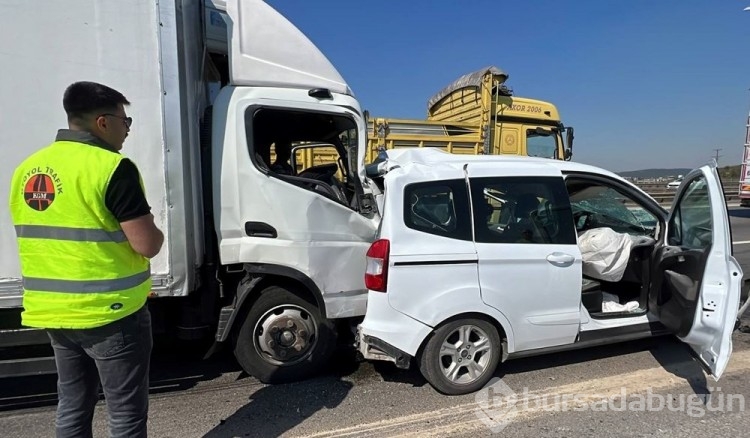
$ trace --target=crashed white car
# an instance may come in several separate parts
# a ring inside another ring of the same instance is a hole
[[[553,160],[495,156],[459,156],[438,151],[414,149],[388,152],[391,159],[380,165],[385,174],[384,214],[377,239],[368,250],[366,282],[369,291],[366,315],[358,330],[359,350],[368,359],[392,361],[404,369],[414,360],[431,385],[444,394],[464,394],[480,389],[489,381],[499,363],[507,359],[672,333],[691,346],[709,373],[718,378],[726,368],[732,349],[731,335],[737,317],[743,272],[732,254],[728,215],[715,165],[703,166],[687,175],[669,213],[647,194],[613,173],[592,166]]]

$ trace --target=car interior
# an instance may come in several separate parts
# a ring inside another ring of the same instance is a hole
[[[659,223],[655,214],[646,210],[630,197],[618,190],[600,183],[583,179],[568,179],[565,184],[569,194],[576,231],[583,256],[584,274],[582,280],[582,303],[592,318],[606,318],[641,315],[647,311],[653,257]],[[585,238],[605,228],[619,248],[612,248],[612,257],[606,260],[609,266],[603,267],[601,258],[593,251],[587,251]],[[613,278],[605,269],[618,266],[618,275]]]

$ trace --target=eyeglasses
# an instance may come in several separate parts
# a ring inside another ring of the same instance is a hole
[[[122,120],[128,129],[129,128],[131,127],[133,121],[132,117],[124,117],[113,114],[105,113],[106,114],[101,114],[96,117],[109,116],[114,117]]]

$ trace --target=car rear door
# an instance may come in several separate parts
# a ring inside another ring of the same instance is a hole
[[[561,172],[552,166],[528,163],[493,163],[489,165],[471,163],[468,167],[474,223],[474,237],[478,260],[479,283],[483,302],[504,314],[511,323],[515,342],[514,351],[562,345],[574,342],[579,331],[582,275],[582,260],[575,233],[569,198]]]
[[[709,373],[718,379],[726,368],[732,351],[731,337],[738,311],[743,273],[738,261],[733,257],[729,217],[721,183],[717,172],[716,163],[691,171],[683,180],[671,210],[663,245],[658,250],[655,260],[654,280],[651,290],[651,306],[655,308],[661,322],[680,339],[689,345]]]
[[[435,325],[450,317],[470,310],[477,311],[475,303],[480,302],[477,278],[477,256],[471,236],[471,223],[469,202],[465,179],[460,169],[438,169],[427,166],[406,168],[400,178],[386,178],[387,195],[380,237],[390,239],[390,261],[387,275],[389,304],[395,309],[425,324]]]

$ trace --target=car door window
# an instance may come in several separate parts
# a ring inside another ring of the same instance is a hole
[[[708,189],[706,180],[702,176],[691,181],[686,188],[672,216],[668,229],[668,244],[675,246],[680,246],[686,249],[704,249],[710,246],[713,239],[712,232],[711,213]]]
[[[463,240],[471,240],[471,228],[465,180],[448,180],[407,185],[404,190],[404,222],[407,227],[423,232]]]
[[[570,180],[568,184],[568,188],[575,226],[576,230],[580,233],[589,229],[603,227],[610,228],[616,232],[654,237],[657,221],[657,217],[632,197],[610,186],[590,181]]]
[[[477,242],[498,243],[575,244],[576,239],[568,197],[562,178],[553,177],[493,177],[489,178],[472,178],[471,185],[475,230],[475,238]]]

